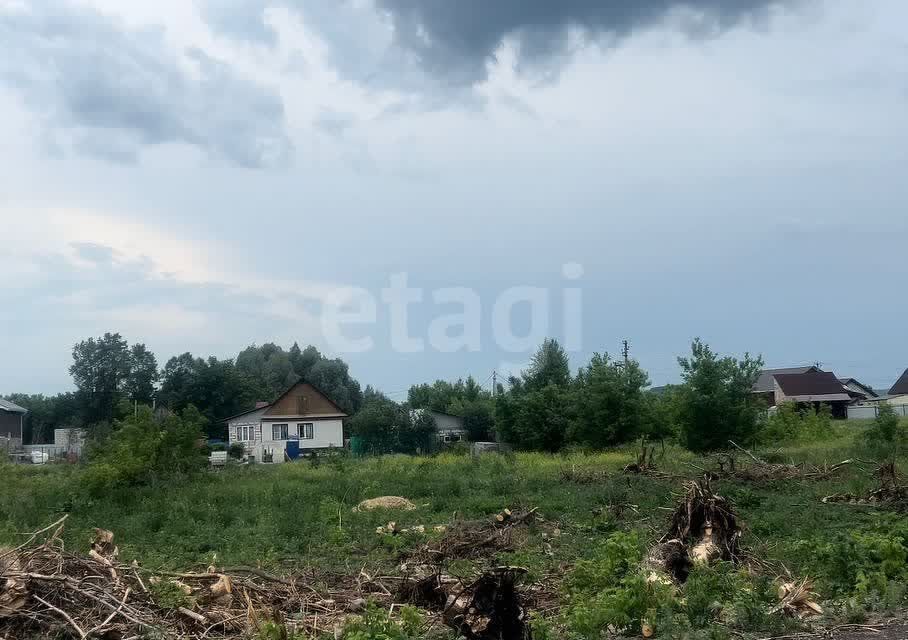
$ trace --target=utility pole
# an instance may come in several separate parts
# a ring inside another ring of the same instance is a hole
[[[629,361],[629,344],[626,338],[623,342],[622,351],[624,362],[625,371],[627,369]]]
[[[492,396],[495,397],[497,392],[497,371],[493,369],[492,378]]]

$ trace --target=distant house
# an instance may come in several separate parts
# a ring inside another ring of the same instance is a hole
[[[816,372],[820,371],[818,367],[814,366],[802,366],[800,367],[766,369],[760,372],[760,376],[752,389],[752,393],[763,399],[769,407],[776,405],[775,380],[776,375],[802,374],[810,372]]]
[[[343,419],[348,416],[323,393],[309,383],[298,382],[270,403],[261,402],[246,412],[227,418],[229,444],[241,443],[245,448],[247,453],[257,461],[278,463],[297,458],[303,452],[314,450],[343,447]]]
[[[888,395],[891,396],[908,396],[908,368],[890,389]]]
[[[853,378],[839,378],[839,382],[845,387],[846,391],[852,395],[856,399],[860,401],[876,398],[879,397],[877,393],[872,387],[868,386]]]
[[[847,417],[847,406],[853,402],[852,397],[833,373],[813,369],[803,373],[774,374],[774,404],[778,406],[784,402],[793,402],[800,405],[810,405],[817,409],[822,405],[828,405],[832,411],[833,417],[843,419]]]
[[[467,432],[465,428],[464,421],[462,417],[434,410],[416,409],[412,413],[417,416],[423,412],[427,412],[432,418],[434,422],[439,441],[447,443],[464,441],[467,440]]]
[[[28,410],[12,402],[6,400],[0,399],[0,449],[5,449],[7,450],[21,447],[23,442],[23,429],[24,417],[28,412]]]

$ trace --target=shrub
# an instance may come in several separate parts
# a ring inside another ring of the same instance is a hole
[[[815,440],[828,436],[832,433],[832,413],[828,405],[822,405],[818,411],[811,407],[800,410],[796,404],[791,402],[781,403],[769,416],[759,434],[758,440],[765,443],[777,443]]]
[[[904,450],[908,441],[908,430],[901,422],[893,407],[886,402],[880,404],[879,411],[871,427],[866,433],[867,442],[881,455],[887,457],[894,457]]]
[[[359,619],[349,623],[343,628],[340,636],[341,640],[415,640],[423,637],[425,622],[422,616],[415,608],[408,606],[399,608],[400,620],[395,620],[384,610],[373,603],[369,603],[364,613]]]
[[[584,638],[599,637],[609,626],[621,631],[639,630],[644,619],[651,612],[671,606],[673,587],[657,581],[647,581],[640,568],[644,552],[644,544],[636,533],[619,532],[611,535],[591,559],[579,561],[565,580],[565,601],[564,624],[570,632]]]
[[[887,516],[880,519],[868,530],[840,533],[834,536],[820,536],[796,543],[795,548],[807,561],[807,568],[810,574],[816,577],[820,590],[825,596],[854,598],[863,604],[887,599],[893,592],[904,591],[904,585],[908,583],[908,522],[895,516]]]
[[[114,487],[152,483],[158,479],[188,474],[205,466],[205,453],[202,444],[204,420],[196,409],[190,406],[179,415],[172,415],[162,419],[156,419],[149,408],[140,408],[136,415],[116,423],[111,434],[102,442],[94,446],[90,454],[89,465],[83,478],[84,485],[91,494],[99,495]]]
[[[245,456],[245,446],[242,444],[237,442],[230,445],[228,449],[228,456],[235,459],[240,460]]]

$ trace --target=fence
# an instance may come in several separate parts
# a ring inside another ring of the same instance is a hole
[[[879,404],[873,404],[869,405],[853,405],[848,407],[848,420],[875,419],[879,414]],[[908,417],[908,405],[891,405],[897,416],[904,417]]]

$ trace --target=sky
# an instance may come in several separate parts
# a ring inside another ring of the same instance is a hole
[[[618,353],[625,338],[655,385],[679,380],[678,357],[698,335],[722,354],[761,354],[768,367],[813,364],[885,389],[907,368],[908,240],[908,5],[902,0],[639,0],[498,0],[194,0],[0,0],[0,364],[0,392],[55,393],[73,388],[68,372],[73,343],[111,330],[151,348],[161,364],[181,352],[230,358],[249,343],[311,344],[350,363],[352,375],[401,399],[411,384],[472,375],[481,382],[520,371],[543,336],[566,341],[575,368],[596,352]],[[403,296],[385,291],[403,278],[411,290]]]

